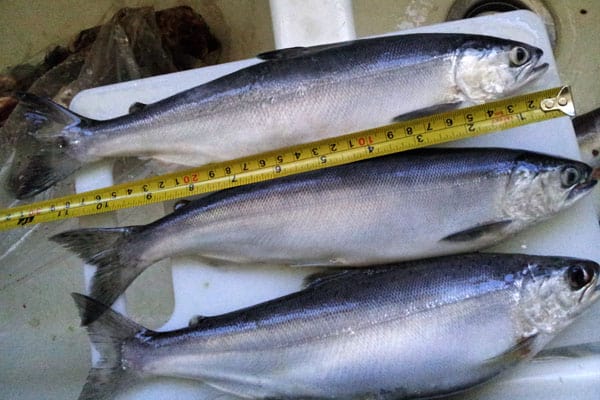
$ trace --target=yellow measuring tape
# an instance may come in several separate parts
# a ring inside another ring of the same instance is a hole
[[[69,218],[95,214],[182,198],[323,168],[349,163],[365,159],[480,135],[566,115],[574,115],[574,107],[569,88],[561,87],[407,121],[332,138],[231,161],[208,165],[142,180],[12,208],[0,211],[0,230]]]

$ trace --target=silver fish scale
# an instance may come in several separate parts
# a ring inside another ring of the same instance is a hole
[[[131,114],[104,121],[95,121],[63,109],[48,100],[32,95],[23,96],[22,103],[30,110],[25,115],[38,123],[30,134],[37,139],[27,154],[33,153],[25,168],[16,164],[11,168],[10,187],[20,197],[27,197],[44,190],[73,173],[84,164],[108,158],[123,157],[151,158],[176,164],[194,166],[233,159],[387,124],[399,117],[406,118],[414,113],[432,113],[441,108],[457,107],[461,103],[481,103],[510,95],[545,72],[549,65],[539,63],[543,51],[527,44],[498,38],[463,34],[420,34],[367,39],[310,48],[289,49],[263,54],[265,61],[143,107]],[[516,48],[527,57],[515,65],[510,56]]]
[[[305,398],[396,398],[405,398],[446,393],[465,388],[494,376],[519,359],[531,355],[526,351],[502,358],[524,339],[518,320],[521,309],[532,304],[519,305],[521,289],[531,277],[520,273],[533,264],[548,264],[558,273],[547,273],[547,269],[539,269],[535,279],[565,279],[559,274],[574,260],[517,255],[475,254],[412,262],[399,269],[397,265],[375,269],[345,271],[325,277],[301,292],[232,313],[203,319],[193,328],[170,332],[151,334],[142,347],[133,343],[125,348],[124,358],[144,375],[164,375],[198,379],[226,391],[251,398],[276,397]],[[540,345],[531,343],[532,349],[539,350]]]
[[[438,267],[429,261],[423,262],[415,261],[412,268],[382,267],[376,270],[345,270],[339,275],[334,271],[330,280],[309,287],[306,291],[286,296],[285,301],[267,302],[261,307],[253,307],[202,320],[189,331],[189,336],[206,341],[203,345],[206,352],[211,352],[211,339],[221,352],[245,349],[257,351],[288,346],[296,341],[301,343],[315,338],[307,335],[306,329],[315,330],[308,323],[315,323],[316,319],[320,320],[327,335],[316,333],[319,339],[344,333],[344,315],[354,313],[358,306],[367,308],[363,321],[355,321],[352,325],[358,330],[422,312],[448,304],[506,289],[515,290],[505,279],[504,265],[496,265],[492,262],[482,263],[479,256],[464,256],[444,261],[444,267]],[[282,343],[273,340],[265,341],[256,336],[256,329],[274,330],[291,322],[295,325],[292,332],[287,332]],[[222,339],[230,335],[236,336],[236,340],[230,344],[237,347],[223,347]],[[248,342],[239,340],[244,331],[252,334]],[[185,340],[179,330],[172,334],[178,341]],[[422,267],[424,263],[430,266],[425,275]],[[170,341],[160,334],[161,340],[156,344],[163,345],[162,341]],[[336,284],[343,278],[344,286]],[[309,302],[299,301],[309,298]],[[379,294],[373,298],[373,292]]]
[[[512,162],[521,153],[506,151],[433,151],[403,154],[315,172],[222,192],[199,200],[151,225],[128,244],[145,264],[176,254],[192,254],[207,258],[239,262],[258,262],[292,264],[361,264],[413,257],[414,253],[425,254],[429,251],[444,251],[448,249],[441,239],[458,231],[503,217],[498,202],[503,198]]]
[[[81,142],[77,157],[82,160],[129,155],[144,155],[182,164],[195,165],[241,157],[249,148],[255,153],[319,139],[333,134],[365,129],[390,122],[396,116],[441,104],[455,103],[469,99],[460,93],[455,78],[455,62],[462,48],[473,48],[484,53],[497,46],[498,52],[517,43],[500,39],[468,35],[431,35],[410,35],[363,40],[308,50],[255,65],[150,105],[140,112],[98,124],[90,128],[91,135]],[[506,87],[507,93],[514,88]]]
[[[372,265],[469,251],[489,246],[568,207],[591,190],[594,184],[590,167],[579,162],[518,150],[517,149],[429,149],[398,154],[223,191],[197,200],[146,226],[77,230],[62,233],[51,238],[76,251],[91,264],[98,266],[92,281],[92,296],[110,305],[142,271],[159,260],[173,256],[196,256],[210,263],[238,263],[305,266],[353,266]],[[566,178],[574,181],[565,185]]]

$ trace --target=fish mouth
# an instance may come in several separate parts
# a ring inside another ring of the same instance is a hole
[[[543,63],[541,64],[536,66],[531,69],[531,73],[534,75],[541,74],[545,72],[549,67],[549,63]]]
[[[598,181],[595,179],[591,178],[590,180],[579,184],[573,187],[569,193],[569,194],[567,198],[569,200],[575,200],[582,196],[586,194],[596,185]]]
[[[541,75],[545,73],[549,67],[549,63],[545,63],[537,65],[538,60],[528,65],[519,73],[517,77],[517,81],[519,81],[520,86],[523,86],[534,80],[538,79]]]
[[[549,67],[549,63],[538,64],[544,52],[540,49],[536,49],[535,54],[531,60],[520,72],[517,76],[517,80],[520,84],[522,86],[540,77]]]

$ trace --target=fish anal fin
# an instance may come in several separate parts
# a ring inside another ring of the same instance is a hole
[[[512,220],[501,220],[480,225],[449,235],[440,240],[442,241],[457,242],[465,242],[478,240],[483,238],[488,235],[492,236],[502,234],[505,229],[512,223]]]

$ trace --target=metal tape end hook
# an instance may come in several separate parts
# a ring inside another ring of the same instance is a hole
[[[574,117],[575,115],[575,111],[573,99],[571,93],[570,86],[563,86],[560,90],[556,97],[548,98],[542,100],[541,105],[541,109],[545,112],[556,110],[560,111],[569,116]]]

